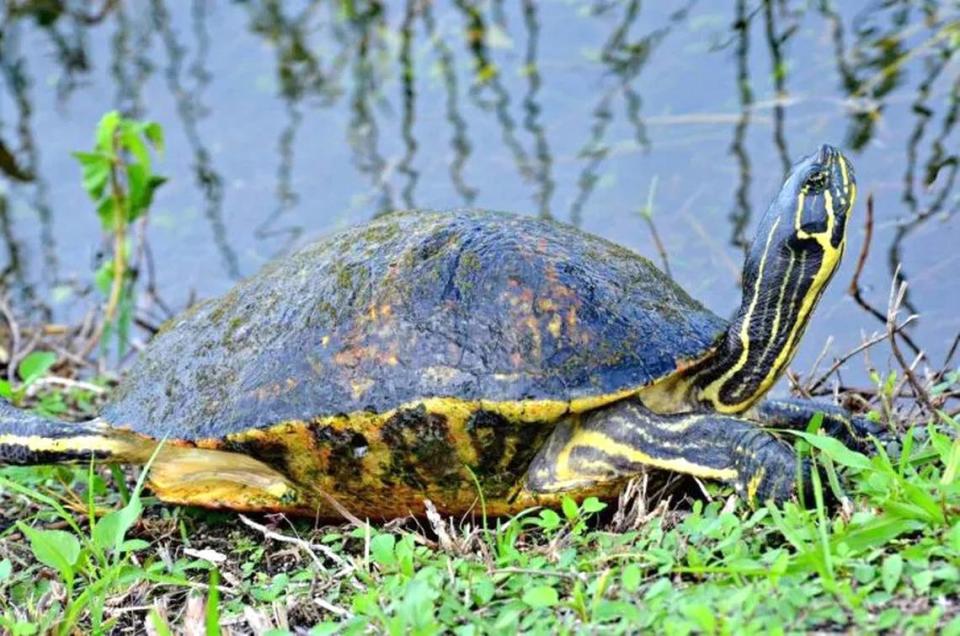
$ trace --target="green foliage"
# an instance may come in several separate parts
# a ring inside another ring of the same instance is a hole
[[[13,386],[8,380],[0,380],[0,397],[7,399],[15,405],[20,405],[29,387],[44,376],[57,360],[56,354],[45,351],[34,351],[24,357],[17,367],[17,375],[21,381],[20,386]]]
[[[404,529],[330,528],[308,542],[325,547],[318,562],[308,559],[267,571],[267,567],[288,544],[264,542],[259,534],[243,534],[234,516],[217,516],[199,536],[228,531],[226,563],[216,565],[199,560],[158,558],[146,542],[129,536],[143,509],[138,485],[127,504],[98,517],[84,533],[72,514],[32,487],[5,480],[0,486],[28,496],[69,523],[67,529],[45,530],[25,520],[15,527],[24,532],[36,562],[67,590],[64,606],[26,622],[8,610],[0,618],[0,630],[23,633],[80,628],[108,629],[111,623],[100,619],[106,596],[133,584],[204,587],[206,599],[203,629],[214,634],[215,625],[256,608],[267,617],[276,605],[336,608],[310,633],[483,634],[510,631],[555,632],[774,633],[822,630],[925,632],[958,630],[945,600],[960,593],[960,489],[950,472],[956,470],[956,428],[949,422],[915,428],[906,436],[901,457],[864,456],[810,432],[797,435],[820,468],[815,500],[809,510],[793,504],[752,509],[737,500],[696,502],[685,512],[645,513],[644,522],[610,531],[603,501],[565,499],[558,510],[535,509],[484,527],[464,527],[445,550],[413,523]],[[0,562],[0,594],[21,605],[45,594],[43,587]],[[143,617],[159,633],[177,632],[176,612],[166,617],[152,610]],[[89,473],[89,490],[103,496],[104,486]],[[307,538],[313,523],[308,520],[294,530]],[[196,531],[183,531],[182,541],[191,541]],[[230,586],[219,582],[229,568]]]
[[[106,298],[104,331],[100,338],[102,343],[108,342],[111,334],[116,334],[118,354],[123,354],[133,317],[134,297],[132,254],[128,232],[130,225],[146,216],[156,191],[167,179],[153,172],[151,153],[163,153],[164,137],[162,127],[155,122],[134,120],[123,117],[116,111],[111,111],[102,117],[97,127],[93,151],[72,153],[81,166],[83,187],[94,203],[103,231],[113,236],[113,257],[104,262],[94,274],[95,285]]]
[[[126,537],[140,517],[143,507],[140,495],[144,484],[145,471],[126,505],[97,518],[91,501],[89,517],[90,532],[84,532],[74,515],[55,500],[6,476],[0,476],[0,488],[20,494],[53,511],[68,530],[37,528],[24,521],[17,521],[16,528],[28,539],[30,549],[37,562],[53,570],[64,588],[65,604],[36,623],[23,623],[6,611],[0,618],[0,627],[12,633],[75,633],[81,615],[85,616],[91,632],[100,633],[111,630],[112,621],[104,621],[105,598],[110,594],[142,582],[150,582],[167,585],[187,585],[188,581],[172,572],[165,572],[149,561],[141,565],[130,557],[135,553],[142,553],[151,545],[145,541]],[[32,579],[20,579],[15,585],[14,596],[31,595]],[[0,586],[9,585],[9,561],[0,562]],[[101,490],[91,469],[88,473],[87,489],[90,494]],[[33,594],[42,593],[42,589],[34,588]],[[4,577],[4,563],[7,571]]]

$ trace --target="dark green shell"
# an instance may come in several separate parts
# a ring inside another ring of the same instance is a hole
[[[418,399],[441,396],[502,401],[541,399],[570,400],[645,385],[672,372],[679,361],[706,353],[726,324],[691,298],[647,260],[615,244],[561,224],[483,211],[457,211],[445,213],[397,213],[320,241],[274,263],[221,298],[201,304],[172,321],[152,341],[102,415],[109,423],[151,435],[187,439],[210,438],[282,422],[363,410],[381,412]]]

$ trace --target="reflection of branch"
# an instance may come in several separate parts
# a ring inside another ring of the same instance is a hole
[[[255,235],[259,238],[266,238],[281,235],[288,235],[287,244],[279,251],[284,252],[302,233],[303,228],[299,226],[290,226],[277,229],[272,227],[280,218],[295,206],[298,201],[298,196],[293,187],[292,180],[294,161],[294,142],[303,117],[298,106],[291,98],[286,98],[285,103],[285,111],[287,115],[287,123],[280,135],[277,146],[279,159],[276,178],[277,182],[275,190],[277,201],[274,211],[263,220],[255,229]]]
[[[633,43],[627,43],[628,32],[640,13],[640,4],[638,0],[631,0],[624,10],[622,19],[605,43],[601,52],[601,60],[618,78],[617,86],[603,94],[593,112],[594,119],[590,139],[581,151],[580,156],[588,159],[578,178],[578,191],[570,209],[570,222],[574,225],[580,225],[583,210],[599,179],[597,171],[610,151],[604,141],[608,127],[612,121],[611,103],[617,92],[629,93],[631,83],[639,76],[653,49],[666,35],[670,28],[661,28]],[[645,141],[645,136],[637,114],[638,102],[632,103],[627,96],[628,112],[634,110],[632,117],[635,121],[637,139]],[[678,19],[678,13],[672,19]]]
[[[6,196],[0,191],[0,236],[7,248],[8,258],[6,264],[0,272],[0,288],[11,288],[10,279],[17,276],[20,272],[21,265],[20,252],[20,247],[13,235]]]
[[[786,63],[783,57],[782,44],[796,31],[796,26],[789,27],[783,34],[777,34],[773,13],[773,0],[764,0],[763,5],[764,20],[766,37],[771,56],[772,68],[772,73],[777,101],[774,107],[774,141],[779,152],[784,174],[789,172],[791,164],[784,131],[784,125],[785,109],[780,101],[787,93],[785,85],[786,71]]]
[[[537,100],[537,95],[541,87],[541,79],[538,63],[538,47],[540,28],[537,16],[537,6],[533,0],[523,0],[523,11],[524,21],[527,31],[527,45],[524,68],[528,83],[528,90],[523,101],[525,113],[524,126],[531,134],[535,141],[536,165],[535,178],[540,187],[537,197],[540,218],[551,218],[550,202],[555,186],[551,177],[552,157],[543,126],[539,121],[541,108]]]
[[[16,39],[10,38],[4,30],[5,24],[0,21],[0,70],[5,84],[16,107],[18,115],[16,129],[20,144],[19,154],[25,158],[25,165],[21,166],[23,170],[34,175],[32,204],[40,223],[40,243],[44,258],[44,274],[48,281],[58,280],[58,249],[52,229],[52,213],[48,200],[48,186],[38,169],[40,165],[40,153],[34,141],[31,121],[33,109],[29,96],[30,80],[26,69],[27,59],[20,55]]]
[[[751,181],[751,166],[744,142],[749,127],[753,97],[748,64],[750,19],[746,12],[746,0],[738,0],[736,7],[736,19],[734,26],[737,32],[737,83],[741,113],[734,130],[734,138],[729,149],[736,158],[739,169],[739,181],[735,196],[735,205],[729,216],[733,226],[731,243],[742,251],[745,257],[749,246],[749,239],[744,235],[752,214],[749,198],[749,192]]]
[[[445,107],[447,120],[450,122],[453,132],[451,141],[454,157],[450,164],[450,176],[455,188],[468,206],[473,202],[478,191],[466,183],[463,176],[463,170],[472,150],[467,134],[467,125],[458,108],[459,93],[455,62],[451,51],[437,31],[431,4],[426,2],[422,7],[422,17],[429,37],[437,53],[438,65],[446,93]]]
[[[516,124],[510,113],[510,97],[500,78],[498,69],[492,59],[486,45],[487,26],[479,9],[464,0],[455,0],[455,5],[465,15],[468,46],[474,58],[474,71],[476,80],[469,92],[471,98],[478,107],[488,112],[492,109],[501,129],[502,140],[513,156],[519,173],[524,178],[531,178],[530,161],[526,151],[516,136]],[[481,93],[487,87],[493,94],[492,103],[482,99]]]
[[[196,92],[202,89],[206,82],[198,81],[195,92],[188,91],[183,85],[180,78],[185,50],[178,42],[171,26],[169,14],[162,0],[152,0],[154,25],[160,33],[167,52],[168,65],[165,71],[167,82],[176,104],[176,109],[189,144],[193,150],[196,181],[207,201],[205,214],[211,227],[214,241],[219,250],[228,275],[234,279],[240,276],[238,259],[227,238],[226,226],[222,218],[223,196],[223,180],[213,167],[210,155],[199,134],[198,122],[201,105],[196,99]]]
[[[369,14],[363,17],[357,16],[352,22],[357,31],[356,41],[349,41],[344,46],[357,49],[357,55],[352,67],[352,82],[354,89],[350,100],[352,116],[350,122],[348,141],[354,151],[354,163],[361,173],[369,175],[371,185],[379,190],[378,214],[386,213],[394,208],[393,193],[386,173],[387,165],[379,150],[379,128],[376,120],[372,115],[371,96],[375,94],[378,84],[371,58],[371,46],[375,40],[370,36],[379,28],[386,28],[382,11]]]
[[[401,192],[405,208],[415,209],[414,192],[419,174],[412,166],[417,148],[417,142],[413,135],[413,127],[415,119],[416,96],[415,79],[415,68],[412,56],[413,26],[415,15],[415,0],[407,0],[403,21],[400,28],[401,44],[399,53],[400,57],[402,96],[402,112],[401,135],[404,143],[405,151],[397,166],[397,171],[407,176],[407,183]]]
[[[34,176],[33,172],[19,165],[17,159],[12,152],[0,138],[0,170],[12,179],[23,182],[28,182],[33,180]]]

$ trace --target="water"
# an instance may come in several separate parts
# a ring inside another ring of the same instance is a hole
[[[826,345],[829,357],[841,354],[884,325],[852,299],[848,289],[864,239],[865,194],[876,200],[872,244],[860,281],[864,301],[884,312],[896,265],[910,284],[907,311],[921,314],[909,335],[939,365],[960,329],[958,258],[960,62],[960,9],[946,2],[728,2],[654,3],[571,0],[501,2],[215,2],[25,3],[0,0],[0,196],[0,281],[21,305],[44,304],[53,318],[69,321],[99,300],[87,291],[104,242],[70,151],[91,148],[94,123],[111,107],[164,125],[169,147],[157,170],[172,180],[159,191],[146,232],[150,251],[140,271],[167,306],[177,310],[193,298],[217,295],[270,259],[313,238],[396,208],[484,207],[551,217],[619,242],[662,264],[650,226],[639,212],[649,203],[673,278],[717,313],[729,317],[739,304],[738,270],[754,227],[790,163],[825,142],[841,146],[855,162],[862,197],[850,228],[849,254],[815,315],[793,368],[806,371]],[[862,386],[864,363],[855,357],[843,378]],[[878,347],[868,364],[889,367],[889,352]]]

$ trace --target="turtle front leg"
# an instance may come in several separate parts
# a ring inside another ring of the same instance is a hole
[[[798,472],[797,459],[793,448],[748,420],[711,413],[696,413],[660,415],[648,410],[638,399],[628,399],[591,413],[573,417],[560,424],[532,462],[526,477],[526,490],[533,495],[572,491],[590,491],[601,485],[640,474],[648,466],[732,483],[738,492],[750,499],[783,501],[795,497]],[[804,478],[808,468],[803,465]]]
[[[816,413],[823,413],[821,427],[824,433],[839,440],[848,447],[859,452],[871,454],[877,449],[872,439],[880,441],[889,452],[894,452],[897,440],[883,425],[852,414],[840,407],[806,399],[773,399],[760,402],[750,413],[751,418],[760,422],[763,426],[796,430],[805,430]]]

